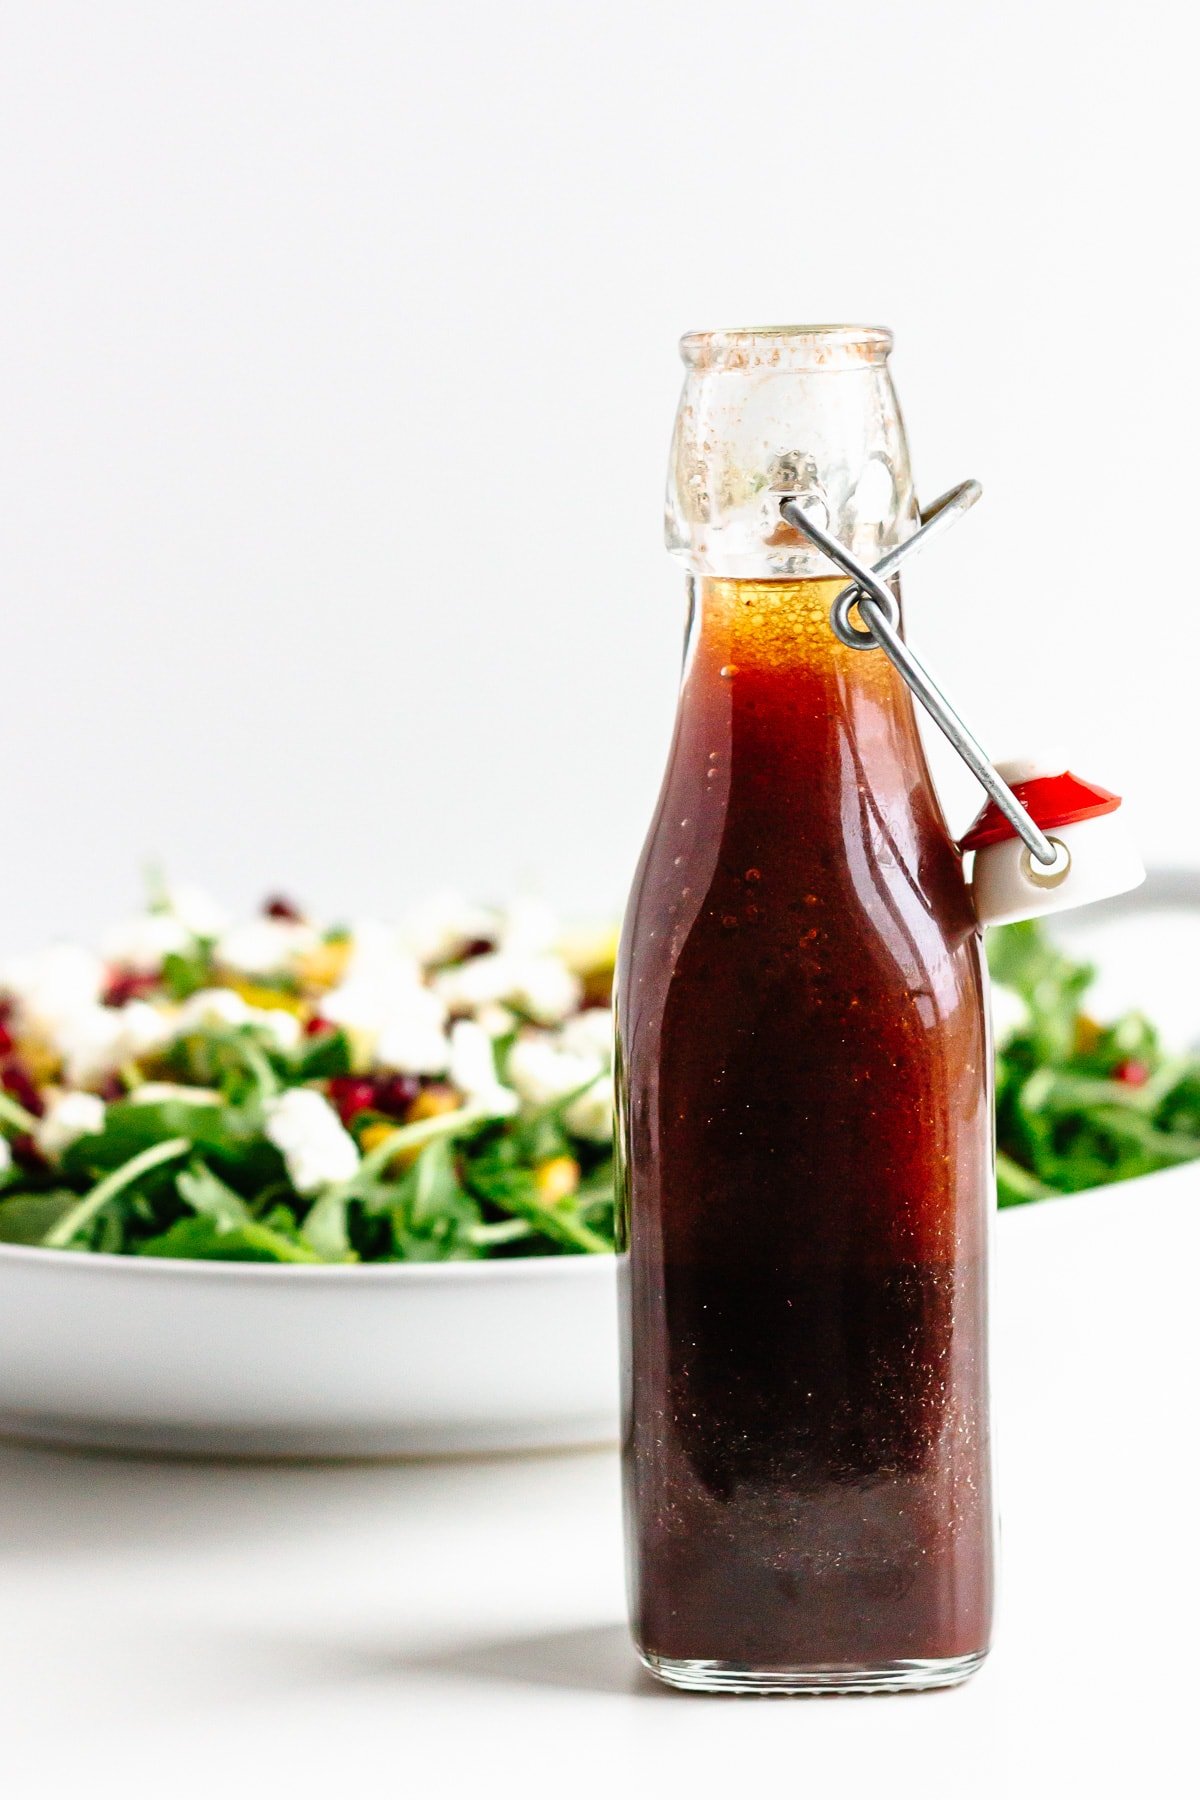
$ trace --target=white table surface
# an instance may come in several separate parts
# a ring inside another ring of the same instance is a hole
[[[617,1466],[613,1451],[446,1464],[269,1467],[137,1461],[0,1445],[0,1789],[13,1800],[65,1795],[303,1800],[309,1795],[674,1795],[1003,1796],[1185,1795],[1195,1791],[1193,1652],[1198,1607],[1195,1377],[1200,1256],[1200,1167],[1000,1218],[996,1376],[1003,1530],[1001,1621],[994,1655],[971,1685],[945,1694],[853,1700],[746,1700],[672,1695],[638,1672],[624,1634]]]

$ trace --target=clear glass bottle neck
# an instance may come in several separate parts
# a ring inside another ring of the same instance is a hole
[[[694,574],[739,579],[815,578],[835,573],[831,564],[780,513],[781,502],[793,496],[855,553],[873,562],[915,528],[919,518],[904,429],[887,362],[890,334],[873,327],[788,327],[693,334],[682,345],[687,372],[676,421],[667,486],[666,533],[668,547]]]

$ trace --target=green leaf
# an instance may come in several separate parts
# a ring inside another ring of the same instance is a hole
[[[181,1198],[197,1214],[209,1219],[221,1230],[229,1230],[249,1223],[252,1217],[245,1200],[202,1163],[198,1163],[178,1175],[176,1185]]]
[[[86,1229],[107,1205],[147,1175],[188,1153],[192,1147],[188,1138],[175,1138],[143,1150],[110,1174],[57,1220],[46,1233],[42,1241],[48,1248],[66,1248]]]
[[[1038,1180],[1003,1152],[998,1152],[996,1158],[998,1202],[1001,1207],[1025,1204],[1054,1196],[1056,1191]]]
[[[544,1109],[518,1122],[512,1140],[517,1160],[532,1166],[557,1157],[573,1155],[573,1144],[562,1120],[562,1109],[557,1106],[552,1109]]]
[[[328,1188],[313,1204],[302,1226],[304,1238],[318,1260],[337,1262],[346,1260],[351,1252],[348,1211],[350,1200],[342,1185]]]
[[[352,1052],[348,1037],[339,1029],[303,1041],[294,1054],[291,1067],[291,1079],[298,1083],[350,1074],[352,1068]]]
[[[248,1220],[240,1225],[224,1228],[213,1218],[196,1216],[178,1221],[166,1232],[141,1244],[137,1253],[148,1256],[197,1260],[220,1260],[315,1264],[321,1260],[313,1250],[266,1221]]]
[[[70,1178],[83,1178],[119,1167],[132,1156],[169,1138],[187,1138],[206,1161],[215,1161],[225,1174],[233,1169],[243,1174],[251,1191],[281,1177],[283,1161],[263,1136],[263,1114],[256,1100],[239,1107],[208,1098],[196,1103],[179,1096],[151,1102],[119,1101],[107,1107],[103,1131],[75,1141],[64,1154],[61,1164]]]
[[[193,949],[186,952],[170,953],[164,959],[162,981],[168,997],[178,1003],[213,985],[214,973],[211,945],[198,941]]]
[[[1030,920],[988,931],[985,938],[988,963],[993,980],[1021,995],[1030,1006],[1061,1005],[1065,1000],[1073,1004],[1094,980],[1095,970],[1091,965],[1076,963],[1055,944],[1038,921]]]
[[[477,1254],[477,1248],[467,1233],[482,1222],[478,1201],[465,1189],[459,1177],[455,1153],[449,1141],[443,1138],[429,1144],[393,1189],[389,1211],[396,1254],[409,1259],[426,1260]]]
[[[464,1241],[484,1251],[506,1246],[512,1243],[527,1239],[535,1235],[535,1229],[526,1219],[512,1218],[489,1223],[481,1223],[467,1227],[464,1233]]]
[[[304,1222],[304,1237],[328,1262],[341,1262],[351,1251],[351,1202],[358,1201],[371,1210],[382,1211],[392,1206],[397,1191],[403,1193],[403,1177],[397,1181],[388,1172],[401,1152],[416,1150],[480,1127],[480,1114],[471,1107],[460,1107],[454,1112],[440,1112],[435,1117],[400,1126],[366,1155],[348,1180],[339,1182],[321,1192]],[[421,1231],[411,1231],[412,1243],[421,1243]],[[401,1226],[401,1236],[409,1227]]]
[[[259,1024],[252,1022],[239,1025],[213,1024],[199,1025],[175,1040],[163,1059],[177,1080],[185,1085],[219,1089],[231,1104],[244,1104],[276,1094],[289,1072],[289,1061],[278,1049],[268,1032]]]
[[[79,1196],[70,1190],[57,1189],[46,1193],[14,1195],[0,1202],[0,1242],[29,1245],[40,1245],[51,1228],[77,1203]]]
[[[580,1213],[590,1224],[611,1235],[614,1227],[615,1205],[615,1171],[612,1157],[608,1156],[583,1178],[573,1198]]]
[[[5,1124],[20,1134],[30,1134],[35,1131],[38,1123],[37,1119],[4,1090],[0,1088],[0,1124]]]
[[[476,1132],[485,1121],[477,1110],[468,1106],[396,1128],[387,1138],[363,1157],[358,1169],[346,1181],[332,1185],[319,1195],[305,1220],[303,1229],[306,1239],[327,1260],[341,1260],[352,1251],[351,1202],[359,1202],[377,1214],[389,1209],[403,1177],[395,1178],[390,1172],[398,1156],[438,1141]]]
[[[472,1192],[502,1213],[527,1221],[541,1235],[562,1249],[591,1254],[607,1253],[613,1249],[612,1240],[601,1235],[581,1217],[574,1197],[550,1206],[538,1194],[535,1171],[514,1161],[512,1141],[501,1138],[483,1155],[470,1160],[467,1166],[467,1180]]]
[[[1081,997],[1092,983],[1095,972],[1091,965],[1077,964],[1050,939],[1037,921],[1025,921],[989,932],[986,938],[988,960],[993,979],[1023,997],[1030,1014],[1030,1029],[1017,1037],[1027,1039],[1035,1062],[1068,1060],[1075,1052]]]

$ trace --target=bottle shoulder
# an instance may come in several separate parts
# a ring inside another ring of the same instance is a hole
[[[982,1013],[984,989],[981,941],[962,867],[935,800],[906,796],[904,806],[859,806],[857,794],[840,816],[803,823],[743,812],[710,800],[683,811],[668,783],[644,849],[627,908],[618,984],[631,1006],[637,994],[665,1005],[668,989],[693,996],[689,1004],[751,1019],[775,1003],[836,1029],[838,1007],[865,1006],[881,1016],[906,1010],[918,996],[928,1023],[967,1009]]]

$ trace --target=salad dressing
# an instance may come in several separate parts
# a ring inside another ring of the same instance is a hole
[[[986,1366],[986,1248],[992,1198],[990,1080],[979,932],[926,766],[908,690],[885,659],[843,647],[827,618],[845,578],[699,579],[675,735],[660,799],[630,899],[618,976],[618,1078],[627,1530],[634,1637],[649,1666],[682,1686],[807,1688],[927,1685],[967,1674],[988,1647],[992,1596],[992,1530]]]

